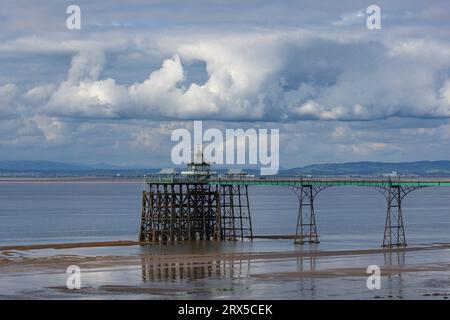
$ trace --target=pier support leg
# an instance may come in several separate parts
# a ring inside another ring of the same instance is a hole
[[[383,194],[387,201],[387,210],[383,242],[382,247],[407,246],[406,242],[402,209],[402,201],[405,196],[411,192],[422,187],[423,186],[402,186],[392,181],[389,186],[381,187],[377,187],[379,191]]]
[[[248,195],[248,186],[244,185],[222,185],[221,188],[221,239],[231,241],[243,240],[246,238],[253,239],[251,216]]]
[[[311,243],[319,243],[315,218],[314,205],[314,200],[315,196],[322,188],[316,188],[311,185],[304,185],[297,189],[300,193],[296,193],[299,199],[299,207],[296,230],[295,238],[294,243],[298,244]]]
[[[408,245],[406,243],[401,204],[402,204],[402,196],[403,190],[401,186],[390,186],[389,189],[387,199],[387,211],[383,243],[382,247],[404,246]]]
[[[149,194],[145,191],[143,191],[142,196],[142,201],[141,222],[141,227],[139,236],[139,240],[140,242],[144,242],[148,240],[146,236],[148,233],[149,228],[150,230],[150,223],[148,215],[149,203],[149,198],[150,200]]]

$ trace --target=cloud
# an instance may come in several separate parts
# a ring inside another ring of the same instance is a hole
[[[353,24],[360,23],[365,20],[365,15],[363,11],[359,10],[354,12],[350,12],[342,14],[340,19],[332,22],[333,25],[338,26],[348,26]]]
[[[26,10],[13,2],[5,4],[5,12],[11,12],[9,19],[0,19],[0,122],[2,157],[49,158],[74,161],[100,161],[144,163],[159,161],[170,154],[170,129],[188,127],[193,119],[209,120],[216,127],[279,127],[282,141],[281,160],[286,165],[366,159],[391,160],[415,159],[419,143],[423,155],[441,158],[449,157],[450,65],[449,20],[445,15],[447,5],[380,1],[384,19],[382,32],[367,31],[362,13],[366,10],[352,0],[327,5],[327,11],[320,2],[310,1],[276,4],[262,0],[257,6],[252,2],[230,2],[205,6],[203,2],[190,3],[166,2],[149,6],[146,1],[133,0],[131,5],[110,5],[106,11],[104,5],[82,0],[83,22],[81,32],[64,30],[65,9],[45,1]]]
[[[16,85],[11,83],[9,83],[2,86],[0,86],[0,120],[3,118],[8,118],[16,114],[16,110],[14,110],[13,104],[16,97],[18,93],[18,89]]]
[[[389,41],[372,41],[349,39],[306,33],[290,32],[273,34],[263,32],[246,35],[229,35],[220,39],[210,38],[187,43],[183,42],[172,52],[172,56],[163,60],[159,69],[150,72],[146,80],[129,84],[118,84],[114,78],[100,78],[105,64],[105,55],[101,50],[83,51],[74,56],[65,81],[61,83],[43,107],[42,112],[49,115],[82,118],[138,119],[142,118],[166,120],[207,119],[235,121],[279,121],[305,119],[328,120],[365,120],[384,119],[395,116],[406,117],[450,117],[450,105],[448,99],[448,83],[450,76],[445,70],[450,69],[450,46],[445,43],[424,40],[420,43]],[[197,61],[204,62],[208,79],[203,83],[186,83],[189,65]],[[28,95],[45,89],[38,87],[28,91]],[[47,94],[52,87],[45,87]]]
[[[447,80],[444,84],[439,90],[440,103],[441,105],[450,107],[450,80]]]
[[[65,126],[63,122],[56,118],[52,118],[41,116],[36,116],[33,120],[38,128],[42,131],[46,141],[54,143],[55,142],[65,142],[64,140],[63,131],[65,130]]]
[[[104,61],[101,54],[94,52],[83,52],[73,58],[67,78],[51,97],[44,110],[52,115],[84,117],[103,117],[108,118],[123,117],[171,119],[187,119],[197,117],[233,119],[249,116],[254,119],[264,118],[264,108],[268,106],[264,102],[265,95],[260,91],[271,68],[270,55],[266,57],[258,57],[253,54],[242,56],[239,52],[244,44],[242,40],[236,47],[226,48],[228,43],[186,45],[180,47],[178,52],[163,61],[160,68],[150,73],[147,79],[142,82],[128,85],[118,85],[115,80],[110,78],[99,80],[98,76]],[[186,77],[186,71],[179,55],[185,57],[186,61],[205,61],[209,79],[203,84],[191,83],[186,86],[182,84]]]
[[[9,83],[2,86],[0,86],[0,101],[2,105],[9,104],[11,101],[16,95],[18,90],[16,85],[11,83]]]
[[[42,85],[34,87],[28,90],[23,96],[25,100],[35,105],[38,105],[48,101],[51,95],[55,92],[55,87],[57,87],[53,84],[48,84],[46,85]]]

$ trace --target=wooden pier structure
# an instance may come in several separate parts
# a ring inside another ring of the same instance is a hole
[[[226,184],[216,185],[208,183],[214,173],[210,171],[210,165],[202,161],[201,162],[188,164],[188,170],[178,174],[172,169],[162,170],[157,176],[146,177],[146,186],[142,198],[142,206],[141,227],[139,241],[153,243],[171,243],[198,240],[222,240],[233,241],[253,238],[248,193],[248,186],[244,185]]]

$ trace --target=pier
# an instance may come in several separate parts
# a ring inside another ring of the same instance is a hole
[[[421,188],[435,186],[450,187],[450,179],[446,178],[368,177],[332,177],[328,178],[316,177],[251,177],[239,170],[230,170],[226,176],[220,176],[211,171],[210,165],[202,160],[189,164],[187,171],[163,170],[157,175],[146,177],[142,200],[141,226],[139,240],[148,243],[173,243],[198,240],[235,241],[253,238],[248,188],[255,185],[283,186],[295,193],[298,199],[298,208],[294,242],[299,244],[310,243],[319,243],[314,205],[317,194],[326,188],[344,186],[356,186],[374,188],[382,194],[386,201],[386,217],[382,247],[407,246],[401,201],[411,192]]]

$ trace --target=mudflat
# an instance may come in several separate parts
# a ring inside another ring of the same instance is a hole
[[[391,249],[317,250],[267,252],[222,252],[190,250],[172,251],[171,247],[144,245],[134,241],[97,242],[8,246],[0,247],[0,297],[5,299],[12,298],[101,298],[163,298],[167,296],[185,298],[191,297],[222,298],[259,298],[257,289],[270,290],[269,298],[281,298],[306,299],[339,297],[368,299],[373,298],[421,298],[428,297],[446,299],[450,294],[450,271],[450,244],[434,244]],[[382,279],[386,282],[400,278],[403,282],[398,289],[402,292],[394,295],[391,291],[396,285],[386,292],[366,289],[367,265],[380,265]],[[70,264],[81,268],[84,286],[81,290],[70,290],[65,287],[66,269]],[[311,296],[297,289],[309,284],[315,295]],[[310,284],[311,280],[321,283]],[[407,282],[408,277],[413,280]]]

